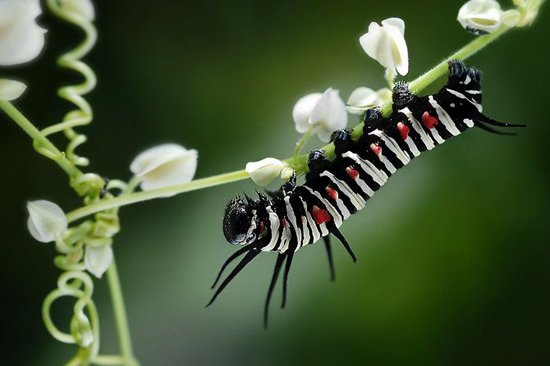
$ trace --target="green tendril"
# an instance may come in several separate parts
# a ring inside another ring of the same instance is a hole
[[[92,69],[85,63],[80,60],[92,49],[97,39],[97,32],[94,26],[90,21],[79,15],[66,10],[58,0],[48,0],[47,4],[52,13],[64,20],[78,27],[84,31],[85,37],[83,41],[76,47],[72,50],[67,52],[59,57],[58,62],[59,66],[72,70],[82,75],[84,80],[81,84],[61,87],[57,93],[60,97],[74,104],[78,108],[67,113],[62,122],[53,125],[46,128],[41,131],[44,136],[48,136],[55,133],[63,132],[69,141],[65,152],[68,159],[74,164],[78,166],[86,166],[90,163],[88,159],[77,155],[75,152],[76,148],[86,142],[87,139],[85,135],[77,133],[74,128],[89,124],[93,118],[93,111],[89,104],[82,96],[88,93],[94,89],[96,85],[96,76]]]

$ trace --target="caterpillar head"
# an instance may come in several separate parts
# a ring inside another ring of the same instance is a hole
[[[228,242],[234,245],[251,243],[256,240],[256,222],[253,210],[249,202],[238,197],[229,201],[226,207],[223,223],[223,229],[224,235]]]

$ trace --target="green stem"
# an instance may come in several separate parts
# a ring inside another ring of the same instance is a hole
[[[71,222],[92,214],[108,209],[162,197],[233,182],[247,178],[248,174],[242,170],[201,179],[182,184],[144,192],[125,194],[111,200],[103,201],[77,209],[67,214],[67,220]],[[433,68],[410,83],[409,87],[413,93],[419,93],[447,72],[449,60],[458,59],[463,60],[473,55],[506,33],[510,28],[503,26],[497,31],[487,35],[477,37],[466,45],[438,64]],[[307,172],[307,154],[299,155],[285,160],[298,174]],[[325,156],[330,159],[334,157],[334,145],[331,143],[321,148],[325,151]],[[364,122],[353,128],[352,136],[355,140],[362,135]],[[390,102],[382,107],[382,114],[387,117],[392,111],[392,103]],[[306,140],[307,133],[298,143],[297,150],[302,147]]]
[[[106,210],[131,204],[153,199],[167,197],[177,194],[215,186],[237,181],[248,178],[248,173],[243,170],[232,172],[195,180],[189,182],[153,190],[134,193],[124,194],[112,199],[100,201],[91,205],[82,207],[70,212],[66,215],[69,223],[92,214]]]
[[[119,344],[123,361],[122,365],[130,366],[139,365],[133,354],[128,323],[120,282],[116,265],[114,258],[107,272],[107,277],[111,296],[118,336],[119,340]]]
[[[8,101],[0,100],[0,108],[26,133],[30,136],[35,143],[46,149],[47,153],[43,152],[43,154],[49,156],[72,178],[73,178],[81,174],[81,171],[72,163],[68,160],[63,152],[62,152],[46,137],[11,103]]]
[[[297,144],[292,159],[297,159],[303,147],[310,139],[313,132],[315,128],[313,127],[308,130],[300,139]]]

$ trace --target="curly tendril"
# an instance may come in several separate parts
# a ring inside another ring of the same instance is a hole
[[[109,357],[98,355],[100,342],[99,333],[99,319],[96,307],[92,299],[94,286],[92,279],[86,271],[86,266],[84,262],[85,251],[90,247],[111,246],[113,241],[112,237],[119,232],[120,228],[117,208],[95,214],[94,220],[88,220],[75,227],[69,229],[64,232],[63,237],[56,240],[56,249],[60,254],[54,259],[54,264],[63,271],[57,282],[57,288],[50,292],[45,298],[42,309],[42,314],[45,326],[52,336],[60,342],[79,345],[79,350],[69,364],[77,365],[95,361],[96,356],[102,359],[102,364],[118,364],[108,362]],[[68,328],[71,329],[69,333],[63,331],[53,323],[51,314],[53,305],[57,300],[64,297],[74,298],[73,312]],[[112,189],[126,189],[126,184],[119,181],[108,184],[104,199],[112,199],[113,195],[107,190]]]
[[[87,138],[85,135],[77,133],[74,129],[75,127],[87,125],[93,120],[93,112],[91,106],[82,96],[88,93],[96,87],[96,77],[94,71],[85,63],[80,60],[92,49],[97,39],[97,32],[92,22],[82,16],[69,11],[63,7],[58,0],[48,0],[47,4],[49,8],[55,15],[64,20],[81,28],[85,34],[84,40],[75,48],[59,57],[58,62],[59,66],[76,71],[82,75],[84,79],[82,83],[75,85],[61,87],[57,93],[60,97],[74,104],[78,108],[67,113],[62,122],[53,125],[46,128],[41,131],[44,137],[62,131],[69,140],[65,153],[69,161],[78,166],[88,166],[89,160],[76,154],[75,149],[82,144],[86,142]],[[57,156],[38,144],[35,145],[36,150],[42,154],[52,159],[57,160]]]

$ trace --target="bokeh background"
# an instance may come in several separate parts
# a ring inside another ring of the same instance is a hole
[[[550,247],[550,193],[548,86],[550,74],[547,49],[550,31],[545,8],[532,28],[513,31],[467,62],[484,71],[485,111],[497,120],[525,122],[530,126],[511,139],[474,130],[419,158],[396,175],[343,229],[360,258],[354,266],[341,248],[335,247],[337,282],[330,282],[324,248],[317,244],[299,252],[292,272],[287,310],[279,310],[279,287],[272,305],[270,329],[262,329],[262,308],[275,257],[265,254],[246,269],[210,309],[203,308],[211,295],[209,286],[222,261],[236,249],[226,244],[220,229],[224,205],[234,194],[254,191],[253,183],[241,182],[128,207],[121,210],[122,232],[116,237],[115,248],[136,353],[143,365],[328,365],[348,363],[378,365],[550,365]],[[462,1],[252,1],[218,1],[122,0],[97,3],[99,42],[88,60],[98,72],[99,86],[89,97],[95,108],[96,121],[84,130],[90,139],[79,151],[93,160],[90,169],[109,177],[129,178],[129,162],[143,149],[162,142],[175,142],[200,150],[197,178],[242,168],[246,162],[268,156],[289,157],[297,138],[291,118],[291,107],[300,96],[332,86],[339,89],[345,100],[356,86],[383,87],[383,69],[363,53],[357,40],[371,22],[397,15],[405,20],[410,56],[409,81],[472,38],[454,20]],[[0,301],[1,324],[0,365],[61,365],[74,353],[73,347],[55,342],[44,329],[40,313],[41,301],[54,286],[59,272],[53,265],[54,246],[35,242],[27,233],[25,203],[29,199],[50,199],[68,210],[79,204],[59,168],[34,152],[28,139],[5,115],[0,115],[0,150],[3,166],[1,218]],[[1,71],[3,75],[16,76],[30,84],[29,92],[16,104],[41,127],[59,120],[69,106],[55,97],[56,87],[79,78],[55,67],[55,56],[78,41],[80,33],[45,14],[39,21],[48,29],[46,50],[38,62]],[[102,350],[108,353],[118,350],[105,280],[97,281],[95,296],[101,316]],[[58,303],[56,319],[65,322],[72,303]]]

